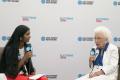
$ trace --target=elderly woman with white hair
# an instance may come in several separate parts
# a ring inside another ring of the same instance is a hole
[[[90,55],[89,60],[89,65],[92,65],[93,63],[93,68],[91,72],[88,74],[77,79],[74,80],[117,80],[118,64],[118,50],[117,46],[113,45],[111,42],[112,36],[110,30],[104,26],[100,26],[96,28],[95,28],[94,32],[95,42],[96,46],[93,48],[92,49],[95,53],[95,55]]]

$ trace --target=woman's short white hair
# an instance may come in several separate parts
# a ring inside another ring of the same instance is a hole
[[[105,26],[99,26],[95,28],[94,31],[95,34],[101,32],[99,33],[103,33],[103,34],[109,43],[110,42],[112,41],[112,35],[110,30]]]

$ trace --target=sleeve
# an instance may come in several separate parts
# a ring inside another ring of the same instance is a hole
[[[110,63],[108,64],[104,64],[106,65],[102,67],[104,68],[102,69],[106,75],[110,74],[114,72],[115,72],[118,67],[118,56],[119,58],[118,52],[118,48],[114,49],[110,51],[110,55],[109,60],[110,58]]]

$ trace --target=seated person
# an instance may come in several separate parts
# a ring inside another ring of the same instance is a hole
[[[19,79],[19,76],[19,75],[24,75],[24,76],[24,80],[28,80],[28,76],[31,75],[35,75],[35,70],[32,63],[31,59],[32,55],[31,46],[30,44],[26,44],[29,42],[30,38],[30,30],[27,26],[23,25],[20,25],[17,27],[16,28],[9,40],[4,49],[0,62],[0,73],[4,73],[6,75],[7,79],[8,80],[15,80]],[[44,80],[43,79],[40,79],[40,80]],[[22,76],[20,76],[21,77],[23,78]],[[46,80],[48,79],[44,79],[45,80]],[[29,49],[28,47],[29,45]]]
[[[90,66],[93,62],[93,64],[94,65],[92,71],[88,74],[77,79],[74,80],[117,80],[118,62],[118,50],[117,46],[113,45],[111,42],[112,36],[110,30],[104,26],[99,26],[101,27],[97,27],[94,31],[95,37],[95,45],[96,43],[95,49],[94,47],[96,53],[97,53],[96,51],[100,52],[94,56],[92,56],[90,55],[89,60],[89,64]]]

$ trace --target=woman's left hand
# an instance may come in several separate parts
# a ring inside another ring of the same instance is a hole
[[[96,76],[105,75],[104,71],[103,70],[99,70],[101,71],[98,71],[90,75],[89,74],[89,78],[96,77]]]

